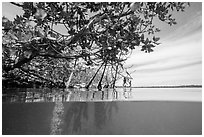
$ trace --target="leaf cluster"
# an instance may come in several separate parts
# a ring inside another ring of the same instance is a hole
[[[184,11],[185,7],[189,5],[189,3],[178,2],[143,2],[137,3],[137,10],[133,11],[129,8],[131,3],[127,2],[26,2],[18,3],[10,2],[19,7],[21,7],[24,12],[23,16],[17,15],[14,21],[10,21],[5,17],[2,18],[3,39],[3,69],[7,72],[17,68],[25,68],[37,71],[45,71],[56,78],[50,78],[55,79],[63,74],[59,73],[60,71],[65,70],[64,65],[69,68],[74,60],[78,59],[83,60],[85,66],[97,66],[104,63],[113,66],[118,64],[122,65],[127,59],[135,48],[139,48],[143,51],[148,53],[153,52],[153,48],[160,44],[159,41],[160,38],[155,36],[155,33],[160,31],[159,27],[154,25],[153,21],[157,18],[161,21],[173,26],[176,22],[172,15],[172,11]],[[60,30],[54,29],[57,27],[63,28],[68,33],[62,34]],[[51,74],[52,70],[56,75]]]

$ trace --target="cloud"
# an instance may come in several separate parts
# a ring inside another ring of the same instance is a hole
[[[202,61],[194,61],[196,62],[191,62],[180,64],[176,65],[178,64],[171,66],[165,66],[167,65],[160,67],[162,66],[158,67],[158,66],[154,68],[139,69],[138,71],[139,73],[143,72],[144,73],[149,73],[147,72],[153,73],[163,71],[165,71],[177,69],[178,71],[178,69],[187,67],[197,65],[201,65],[202,63]]]
[[[135,50],[132,55],[127,61],[126,66],[130,66],[133,65],[133,67],[129,69],[130,74],[132,71],[132,77],[134,78],[132,82],[134,86],[138,86],[161,85],[172,85],[195,84],[202,84],[202,75],[201,77],[202,71],[202,27],[201,12],[197,12],[193,18],[189,19],[189,21],[182,25],[175,31],[168,34],[168,37],[162,40],[162,44],[156,47],[154,52],[149,54],[139,51],[139,49]]]
[[[164,41],[175,41],[183,38],[186,37],[193,35],[198,32],[201,32],[202,30],[202,11],[199,11],[195,13],[194,16],[193,16],[187,20],[189,21],[187,22],[184,24],[183,24],[173,32],[171,34],[164,38]]]
[[[136,72],[130,75],[133,77],[132,84],[134,86],[142,86],[161,85],[178,85],[197,84],[202,84],[202,74],[201,76],[202,70],[201,65],[198,61],[197,64],[195,61],[195,64],[186,64],[190,66],[177,68],[173,69],[169,69],[164,71],[157,71],[153,72],[147,71],[140,72],[142,71],[134,71]],[[120,85],[122,84],[122,80],[121,80],[116,84]]]

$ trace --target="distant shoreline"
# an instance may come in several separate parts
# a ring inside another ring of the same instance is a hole
[[[145,86],[131,87],[132,88],[202,88],[202,85],[183,85],[179,86]],[[118,88],[125,88],[122,86],[115,86]],[[128,88],[130,87],[125,87]]]

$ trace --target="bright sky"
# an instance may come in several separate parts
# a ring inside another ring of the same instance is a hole
[[[155,48],[153,53],[144,53],[139,51],[139,49],[135,50],[132,55],[127,62],[127,66],[134,65],[129,71],[130,73],[136,71],[130,75],[134,78],[132,82],[133,86],[139,86],[162,85],[174,85],[197,84],[202,84],[202,3],[191,3],[191,6],[186,9],[186,12],[182,12],[173,14],[176,18],[178,24],[171,27],[163,23],[159,23],[157,22],[162,31],[157,35],[161,37],[161,42],[162,44]],[[118,84],[120,85],[122,82],[121,80]]]
[[[162,44],[155,48],[153,53],[145,53],[141,52],[139,48],[133,51],[132,55],[127,61],[126,66],[134,65],[131,69],[127,69],[130,73],[134,71],[131,75],[133,77],[132,84],[134,86],[141,86],[164,85],[174,85],[197,84],[202,84],[202,2],[191,3],[191,6],[187,8],[185,12],[176,12],[173,14],[176,19],[178,24],[171,27],[167,24],[156,21],[155,23],[162,31],[156,35],[161,37],[161,42]],[[2,14],[10,19],[14,18],[16,14],[22,14],[22,11],[17,8],[9,3],[2,3]],[[122,80],[116,84],[121,85],[122,84]]]

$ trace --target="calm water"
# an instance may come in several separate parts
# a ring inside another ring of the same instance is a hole
[[[6,95],[3,90],[2,121],[2,134],[23,134],[30,135],[47,134],[45,135],[54,134],[93,134],[97,135],[106,134],[131,134],[140,135],[138,134],[146,135],[163,134],[167,135],[171,134],[175,135],[180,134],[201,134],[202,128],[202,102],[201,89],[197,88],[159,89],[143,89],[131,88],[122,89],[108,89],[101,91],[93,90],[80,90],[76,89],[72,90],[48,89],[11,89],[6,91]]]

